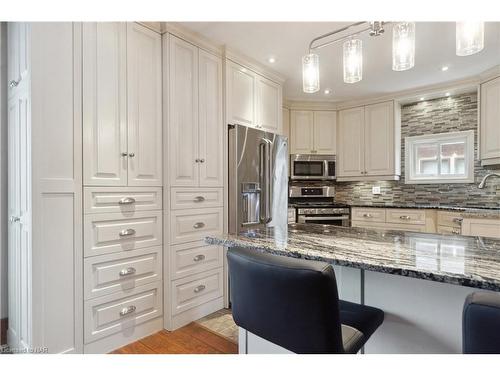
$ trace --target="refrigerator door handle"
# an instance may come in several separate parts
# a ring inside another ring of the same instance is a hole
[[[272,218],[270,214],[271,194],[271,175],[272,171],[271,166],[271,158],[270,151],[272,143],[269,139],[262,138],[259,144],[259,180],[263,194],[263,201],[261,205],[261,213],[260,218],[261,222],[266,224],[270,222]]]

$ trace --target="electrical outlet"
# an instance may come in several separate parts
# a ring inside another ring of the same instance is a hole
[[[381,194],[381,190],[380,186],[373,186],[372,189],[372,194],[376,195]]]

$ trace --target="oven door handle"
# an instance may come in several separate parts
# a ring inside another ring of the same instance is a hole
[[[307,220],[324,221],[328,221],[337,220],[335,221],[342,220],[349,220],[349,216],[348,215],[336,216],[318,216],[302,215],[298,215],[298,222],[301,223],[306,223]]]

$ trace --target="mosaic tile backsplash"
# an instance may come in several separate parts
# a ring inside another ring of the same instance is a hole
[[[336,202],[356,205],[373,204],[434,205],[470,207],[500,208],[500,181],[494,177],[489,179],[485,188],[480,190],[477,186],[485,174],[492,172],[500,172],[499,167],[495,169],[482,167],[478,158],[478,136],[477,132],[478,120],[478,109],[477,94],[471,93],[409,104],[402,107],[401,116],[402,156],[401,177],[399,181],[341,182],[336,183]],[[404,154],[404,137],[410,136],[442,133],[468,130],[475,130],[475,183],[467,184],[405,184],[404,177]],[[372,195],[372,186],[381,186],[381,195]]]

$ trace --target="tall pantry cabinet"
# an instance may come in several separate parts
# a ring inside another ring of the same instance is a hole
[[[165,221],[164,232],[169,238],[164,252],[165,292],[165,329],[172,330],[202,317],[223,307],[223,247],[206,245],[203,240],[206,235],[223,233],[224,178],[223,157],[224,143],[222,109],[222,60],[221,56],[205,50],[172,34],[163,34],[165,93],[166,122],[165,147],[168,153],[168,161],[165,166],[165,174],[168,178],[164,193],[165,202],[169,202],[169,210],[165,210]]]

